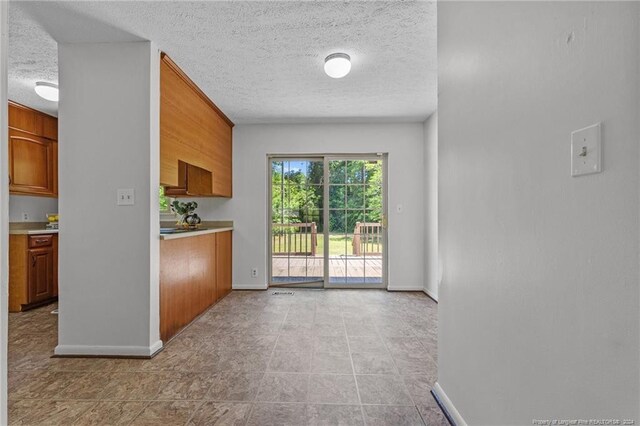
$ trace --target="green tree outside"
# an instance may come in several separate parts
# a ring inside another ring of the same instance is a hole
[[[357,222],[379,223],[382,218],[382,161],[349,160],[347,161],[330,161],[329,166],[329,216],[330,254],[340,254],[350,249],[352,236]],[[323,185],[324,165],[322,161],[281,161],[272,163],[272,228],[274,235],[298,232],[296,227],[278,227],[277,224],[309,223],[316,222],[318,237],[318,250],[320,254],[323,244]]]

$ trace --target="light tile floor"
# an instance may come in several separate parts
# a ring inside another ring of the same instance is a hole
[[[429,392],[436,378],[437,350],[437,305],[422,293],[396,293],[373,290],[295,290],[293,295],[274,295],[274,290],[255,292],[234,292],[208,311],[169,344],[152,360],[70,358],[51,358],[57,339],[57,316],[50,313],[54,305],[19,314],[10,314],[9,335],[9,419],[12,425],[90,425],[94,424],[173,425],[447,425],[446,421]]]

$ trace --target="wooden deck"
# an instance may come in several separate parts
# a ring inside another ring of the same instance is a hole
[[[364,257],[358,256],[331,256],[329,259],[329,269],[330,279],[346,277],[355,280],[359,278],[370,280],[382,280],[382,256],[368,256]],[[299,278],[304,277],[322,279],[324,275],[324,260],[322,256],[274,256],[272,259],[272,273],[274,279],[294,277]]]

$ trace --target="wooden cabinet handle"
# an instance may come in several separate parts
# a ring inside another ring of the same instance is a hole
[[[32,267],[36,267],[35,266],[37,262],[37,259],[35,255],[32,255]]]
[[[47,240],[46,240],[39,239],[35,240],[35,243],[39,244],[41,243],[45,243],[49,241]]]

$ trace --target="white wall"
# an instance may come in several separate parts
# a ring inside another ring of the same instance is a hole
[[[424,192],[425,192],[424,203],[425,235],[424,234],[425,250],[424,275],[425,279],[424,290],[428,295],[437,301],[438,299],[439,272],[438,239],[438,195],[438,116],[436,111],[424,123],[424,157],[423,161],[424,175]]]
[[[26,196],[20,195],[11,195],[9,198],[9,218],[10,222],[47,222],[46,213],[58,213],[58,199],[49,197]],[[23,215],[26,212],[28,216],[28,220],[23,220]]]
[[[233,288],[265,288],[267,281],[267,154],[352,153],[388,152],[389,248],[389,289],[424,290],[423,261],[424,246],[423,239],[424,220],[423,209],[423,123],[397,124],[351,124],[239,125],[234,128],[233,162],[234,193],[232,200],[200,199],[198,213],[208,220],[233,219],[235,227],[233,252]],[[251,278],[251,267],[259,268],[259,278]],[[397,204],[402,204],[405,211],[401,214],[396,213]]]
[[[7,353],[8,331],[8,225],[9,219],[8,215],[9,185],[7,173],[0,173],[0,424],[7,424]],[[8,2],[0,2],[0,170],[8,170],[8,138],[7,104],[8,100],[7,89],[8,80],[7,73],[8,43]]]
[[[475,425],[531,425],[533,419],[639,419],[639,239],[639,156],[638,141],[639,57],[638,4],[634,2],[444,2],[439,4],[439,228],[443,275],[439,296],[439,384],[467,423]],[[570,176],[570,132],[599,121],[603,122],[604,173],[574,178]]]
[[[61,143],[59,149],[60,265],[59,269],[60,305],[58,354],[148,355],[161,347],[158,324],[158,291],[159,225],[157,185],[159,172],[158,95],[159,53],[149,42],[59,44],[59,71],[61,95],[59,106],[59,130]],[[135,192],[135,206],[116,206],[116,192],[118,188],[133,188]]]

